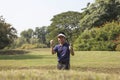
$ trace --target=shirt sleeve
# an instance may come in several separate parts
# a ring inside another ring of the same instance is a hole
[[[57,45],[52,49],[56,52],[58,52],[58,48]]]

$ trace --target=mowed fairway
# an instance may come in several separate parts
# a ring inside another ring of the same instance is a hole
[[[0,80],[120,80],[120,52],[104,51],[75,51],[75,56],[71,56],[71,68],[69,71],[57,70],[56,67],[57,63],[57,59],[56,55],[51,55],[50,50],[51,49],[33,49],[29,50],[21,51],[25,54],[18,53],[17,51],[11,51],[12,55],[0,55]],[[9,53],[11,52],[9,51],[8,51]],[[6,53],[8,52],[3,52]],[[0,53],[2,53],[1,51]]]

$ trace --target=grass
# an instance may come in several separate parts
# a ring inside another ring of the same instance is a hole
[[[1,71],[0,74],[0,78],[4,80],[119,80],[120,75],[119,77],[119,75],[111,74],[98,73],[92,72],[88,72],[90,71],[86,72],[81,72],[72,70],[68,71],[64,71],[52,70],[47,70],[31,69],[25,70],[27,69],[23,70],[13,70]]]
[[[0,80],[2,79],[3,80],[120,80],[120,52],[104,51],[75,51],[75,56],[71,56],[71,70],[67,71],[60,71],[56,69],[57,59],[56,55],[51,55],[50,50],[51,49],[34,49],[30,50],[25,50],[24,54],[20,53],[22,51],[18,50],[12,51],[11,55],[5,54],[0,55]],[[4,50],[4,53],[7,53],[11,51],[5,52]],[[1,50],[0,53],[2,52]],[[17,54],[18,53],[20,54]]]

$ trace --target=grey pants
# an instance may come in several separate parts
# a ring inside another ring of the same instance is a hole
[[[68,62],[58,62],[57,67],[57,69],[62,70],[69,70],[70,68],[70,63]]]

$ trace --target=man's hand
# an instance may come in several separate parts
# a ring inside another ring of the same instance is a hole
[[[53,47],[54,45],[54,41],[52,40],[50,40],[50,46]]]
[[[70,44],[69,48],[71,55],[74,56],[74,51],[72,46]]]
[[[54,54],[55,54],[55,51],[53,50],[54,42],[55,41],[51,40],[50,41],[51,53]]]

